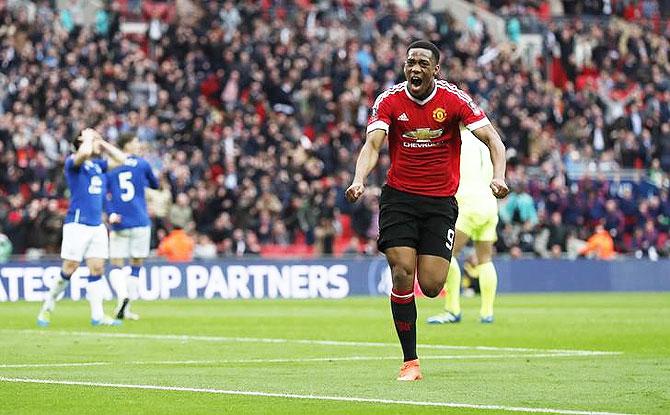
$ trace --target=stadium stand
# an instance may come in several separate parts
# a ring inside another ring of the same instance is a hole
[[[384,154],[371,178],[373,189],[363,202],[351,207],[344,199],[371,102],[378,92],[398,82],[404,49],[412,38],[429,38],[444,51],[442,74],[470,93],[495,121],[508,146],[509,178],[514,192],[501,209],[498,251],[512,255],[563,256],[576,253],[601,222],[613,237],[617,253],[652,257],[669,255],[670,205],[670,75],[668,71],[670,27],[663,2],[639,2],[611,1],[611,13],[594,10],[594,16],[550,18],[549,2],[474,2],[507,18],[509,41],[495,41],[476,14],[462,22],[443,12],[431,12],[426,1],[418,1],[405,8],[395,1],[282,1],[187,1],[173,2],[111,1],[105,8],[89,11],[90,3],[76,1],[0,1],[0,229],[11,241],[14,254],[32,256],[58,253],[60,226],[67,201],[62,170],[69,135],[91,124],[112,141],[125,131],[138,134],[154,168],[164,176],[164,189],[149,196],[154,225],[153,248],[169,233],[173,220],[195,237],[195,252],[211,257],[213,243],[219,256],[254,254],[375,254],[377,187],[381,185],[390,159]],[[523,60],[513,39],[527,31],[542,34],[540,57],[530,63]],[[533,24],[509,25],[516,16]],[[563,2],[569,15],[574,2]]]

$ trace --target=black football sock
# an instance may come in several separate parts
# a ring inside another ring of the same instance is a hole
[[[412,360],[417,359],[416,348],[416,327],[417,313],[414,295],[413,291],[403,292],[392,290],[390,298],[391,300],[391,309],[398,337],[400,341],[403,352],[405,362]]]

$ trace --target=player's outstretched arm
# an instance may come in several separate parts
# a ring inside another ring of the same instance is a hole
[[[357,160],[355,174],[352,184],[350,185],[345,194],[348,200],[353,203],[358,200],[360,196],[364,193],[365,187],[364,183],[367,177],[377,163],[379,157],[379,153],[382,147],[386,137],[386,131],[379,129],[374,130],[367,134],[366,141],[363,146]]]
[[[490,155],[493,166],[494,175],[490,185],[490,187],[495,197],[499,198],[503,198],[509,193],[509,189],[505,181],[506,162],[505,147],[500,136],[493,126],[488,124],[473,131],[473,134],[489,148]]]

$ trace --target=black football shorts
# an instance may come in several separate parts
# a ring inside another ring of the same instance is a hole
[[[451,259],[455,235],[455,225],[458,214],[458,206],[455,197],[438,197],[424,196],[403,192],[386,185],[382,188],[380,202],[378,249],[383,252],[388,248],[403,246],[415,248],[418,255],[432,255],[442,257],[450,261]]]

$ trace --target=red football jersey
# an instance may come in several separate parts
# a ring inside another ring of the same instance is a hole
[[[460,150],[461,146],[460,127],[464,126],[471,131],[491,123],[483,112],[469,96],[454,85],[442,80],[435,80],[436,87],[428,97],[421,101],[411,96],[406,87],[407,82],[398,84],[380,94],[375,101],[367,128],[368,133],[379,128],[387,132],[391,162],[391,166],[387,174],[387,184],[398,190],[426,196],[452,196],[457,192],[460,176]]]

